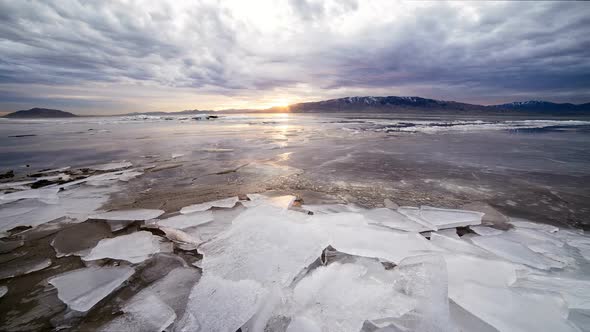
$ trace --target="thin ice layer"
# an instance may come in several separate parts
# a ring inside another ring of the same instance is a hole
[[[159,238],[146,231],[141,231],[130,234],[120,236],[113,238],[103,239],[92,249],[88,255],[82,257],[83,260],[88,261],[107,258],[123,260],[136,264],[145,260],[154,254],[160,252],[160,243]]]
[[[309,265],[320,256],[322,251],[328,244],[325,235],[312,225],[304,222],[306,215],[265,205],[261,205],[254,208],[246,210],[234,220],[230,229],[199,248],[200,252],[204,255],[202,266],[206,274],[212,274],[230,280],[238,280],[247,279],[254,280],[264,285],[274,284],[284,286],[288,286],[299,272]]]
[[[493,254],[479,247],[459,238],[450,237],[442,235],[438,233],[432,233],[430,239],[430,243],[439,248],[449,253],[459,253],[490,258]]]
[[[52,264],[51,260],[46,258],[35,258],[33,259],[28,259],[24,261],[19,259],[15,259],[5,263],[2,263],[2,267],[0,270],[0,280],[3,279],[11,278],[42,270],[48,267]]]
[[[545,231],[550,233],[554,233],[558,231],[560,229],[559,228],[551,225],[533,222],[525,219],[511,217],[509,223],[516,227],[521,228],[525,228],[538,230]]]
[[[411,232],[420,232],[432,230],[432,228],[425,226],[414,221],[410,219],[406,216],[396,211],[386,208],[377,208],[360,212],[369,220],[369,222],[395,229]]]
[[[469,228],[477,234],[481,236],[490,236],[502,234],[504,231],[496,229],[491,227],[485,226],[470,226]]]
[[[62,230],[55,236],[50,245],[55,249],[58,258],[61,257],[73,255],[82,255],[92,248],[96,246],[99,241],[111,235],[108,225],[102,222],[87,222],[83,223],[77,224]]]
[[[139,220],[143,221],[157,218],[165,212],[163,210],[153,209],[132,209],[130,210],[124,210],[105,212],[92,215],[88,218],[95,219],[105,220],[122,221],[130,221]]]
[[[121,169],[128,168],[132,166],[131,162],[122,161],[124,162],[115,162],[97,165],[86,167],[92,170],[103,171],[109,171]]]
[[[48,204],[56,204],[58,199],[57,194],[59,190],[58,188],[42,188],[38,189],[32,189],[26,190],[0,195],[0,205],[12,202],[23,199],[35,199]]]
[[[543,270],[548,270],[551,268],[562,268],[564,264],[546,257],[533,251],[521,243],[514,242],[504,238],[500,235],[494,236],[485,236],[473,237],[471,240],[474,244],[499,256],[510,261],[526,265]]]
[[[181,214],[187,214],[191,213],[204,211],[208,210],[213,207],[224,208],[230,208],[234,207],[239,200],[240,199],[237,196],[204,203],[196,204],[184,207],[180,211]]]
[[[1,298],[8,292],[8,288],[5,286],[0,286],[0,298]]]
[[[182,214],[172,217],[160,220],[157,220],[157,224],[160,226],[179,229],[184,229],[197,226],[211,221],[213,220],[213,215],[212,211],[205,211],[201,212],[196,212],[188,214]]]
[[[183,250],[195,250],[203,241],[197,237],[178,229],[165,227],[158,228],[165,233],[166,238],[175,243],[177,247]]]
[[[464,309],[473,314],[500,331],[526,332],[531,331],[579,331],[571,322],[567,321],[567,307],[564,311],[564,304],[562,298],[555,296],[555,293],[545,293],[524,289],[518,289],[495,287],[490,287],[471,282],[463,284],[464,290],[461,296],[457,296],[452,299]]]
[[[48,280],[48,282],[57,288],[59,299],[69,306],[71,309],[82,312],[88,311],[96,304],[116,289],[134,273],[134,269],[126,266],[120,266],[118,267],[89,267],[67,272],[59,275]]]
[[[181,331],[205,332],[214,331],[236,331],[248,321],[256,312],[268,293],[259,283],[249,280],[231,281],[210,275],[204,277],[195,285],[190,294],[185,314],[176,324],[176,330]]]

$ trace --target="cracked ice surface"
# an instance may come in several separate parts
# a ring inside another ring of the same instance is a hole
[[[239,200],[240,199],[237,196],[233,197],[203,203],[191,205],[189,206],[183,207],[180,211],[181,214],[189,214],[189,213],[205,211],[211,209],[212,207],[225,208],[230,208],[234,207]]]
[[[58,289],[58,298],[72,309],[77,311],[84,312],[88,311],[97,303],[116,289],[134,273],[134,269],[130,267],[123,266],[119,267],[89,267],[67,272],[52,278],[47,281]]]
[[[212,211],[205,211],[201,212],[196,212],[188,214],[182,214],[164,219],[158,220],[156,221],[157,225],[170,228],[183,229],[197,226],[202,224],[207,223],[213,220],[213,215]]]
[[[145,231],[141,231],[129,234],[101,240],[88,254],[81,258],[86,261],[96,260],[106,258],[124,260],[134,264],[139,263],[147,259],[154,254],[160,252],[160,242],[159,237],[153,235],[149,232]]]
[[[413,220],[427,227],[431,227],[433,230],[437,230],[447,228],[452,228],[464,226],[477,225],[481,224],[481,220],[484,214],[480,212],[461,210],[436,208],[427,206],[421,206],[420,208],[410,207],[400,207],[398,211]]]

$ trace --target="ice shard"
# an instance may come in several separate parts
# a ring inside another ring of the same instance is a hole
[[[213,207],[224,208],[230,208],[234,207],[239,200],[240,199],[237,196],[233,197],[203,203],[191,205],[189,206],[183,207],[180,211],[181,214],[187,214],[191,213],[204,211],[208,210]]]
[[[158,220],[155,222],[160,226],[179,229],[184,229],[197,226],[202,224],[207,223],[213,220],[213,215],[212,211],[205,211],[201,212],[196,212],[188,214],[182,214],[164,219]]]
[[[42,270],[52,265],[51,259],[41,258],[32,258],[24,261],[19,259],[15,259],[3,264],[0,270],[0,280],[10,278],[16,277],[30,273]]]
[[[89,310],[96,304],[116,289],[134,273],[134,269],[130,267],[122,266],[118,267],[89,267],[67,272],[54,277],[47,281],[58,289],[58,298],[72,309],[81,312],[85,312]]]
[[[445,229],[446,228],[454,228],[464,226],[477,225],[481,224],[481,220],[484,214],[480,212],[463,210],[437,208],[426,206],[422,206],[419,208],[405,207],[401,207],[397,210],[411,219],[428,227],[432,227],[433,230]]]
[[[160,252],[160,242],[159,238],[146,231],[140,231],[130,234],[101,240],[88,254],[82,257],[83,260],[88,261],[102,259],[106,258],[124,260],[134,264],[139,263],[147,259],[154,254]]]
[[[360,212],[370,221],[368,222],[376,224],[391,228],[411,232],[422,232],[431,230],[433,228],[427,227],[412,220],[406,216],[396,211],[386,208],[377,208]]]

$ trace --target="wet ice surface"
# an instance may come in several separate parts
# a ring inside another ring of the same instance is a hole
[[[107,118],[69,120],[54,126],[42,121],[0,122],[0,130],[8,132],[35,131],[39,136],[0,141],[0,167],[14,168],[16,177],[0,181],[0,231],[5,238],[0,244],[1,279],[0,324],[5,331],[59,329],[153,331],[373,331],[378,329],[400,331],[572,331],[589,329],[590,239],[580,230],[566,227],[587,223],[589,192],[579,184],[589,180],[587,130],[584,123],[559,122],[427,123],[413,122],[416,134],[390,128],[410,128],[397,120],[364,118],[347,123],[335,116],[275,116],[270,123],[262,116],[230,116],[215,122],[171,121]],[[545,127],[534,135],[525,131]]]

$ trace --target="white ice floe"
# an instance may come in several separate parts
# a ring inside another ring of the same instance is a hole
[[[42,188],[38,189],[32,189],[14,192],[12,193],[0,195],[0,205],[12,202],[23,199],[34,199],[38,200],[47,204],[56,204],[58,200],[57,194],[60,189],[54,188]]]
[[[93,186],[111,186],[119,181],[126,182],[138,176],[143,174],[143,172],[132,169],[127,170],[117,171],[95,175],[62,184],[55,184],[47,187],[55,188],[53,187],[63,188],[67,188],[82,184],[85,184]]]
[[[77,311],[84,312],[88,311],[96,304],[115,290],[134,273],[134,269],[130,267],[122,266],[118,267],[89,267],[67,272],[51,278],[47,281],[58,289],[58,298],[70,308]]]
[[[117,221],[143,221],[157,218],[165,212],[163,210],[153,209],[132,209],[130,210],[122,210],[106,212],[91,215],[89,218],[92,219],[108,220]]]
[[[378,208],[374,209],[366,210],[361,212],[370,222],[376,224],[395,229],[411,232],[422,232],[432,230],[432,227],[427,227],[423,225],[412,220],[406,216],[396,211],[386,208]]]
[[[516,332],[535,331],[579,331],[572,323],[567,320],[567,308],[561,296],[557,296],[553,293],[541,292],[525,289],[517,289],[485,286],[477,283],[468,282],[463,285],[464,291],[460,296],[452,297],[454,301],[463,308],[475,315],[499,331],[512,331]]]
[[[110,171],[128,168],[132,166],[132,162],[121,161],[123,162],[115,162],[97,165],[89,166],[87,168],[98,171]]]
[[[522,273],[518,277],[515,283],[512,284],[513,287],[521,287],[535,289],[539,291],[552,291],[561,294],[566,301],[569,308],[576,309],[590,309],[590,280],[583,276],[577,276],[583,278],[577,278],[566,275],[562,275],[556,274],[546,275],[527,273]]]
[[[302,222],[306,215],[265,205],[246,210],[234,220],[230,229],[199,248],[204,257],[201,265],[206,274],[211,274],[230,280],[251,279],[263,285],[275,284],[284,287],[288,286],[302,269],[306,268],[320,256],[323,249],[328,245],[327,238],[318,227]]]
[[[110,332],[115,331],[157,332],[165,331],[167,327],[171,325],[177,317],[174,311],[166,304],[157,297],[152,295],[144,298],[138,301],[132,301],[123,306],[122,310],[123,314],[106,324],[100,327],[98,331]]]
[[[419,223],[436,231],[440,229],[461,227],[462,226],[479,225],[484,214],[480,212],[451,209],[445,209],[426,206],[421,206],[420,208],[410,207],[399,207],[398,212]]]
[[[113,238],[103,239],[87,254],[81,258],[86,261],[96,260],[106,258],[124,260],[134,264],[142,262],[154,254],[160,252],[160,242],[159,238],[146,231],[141,231],[124,235]]]
[[[243,325],[255,314],[269,292],[255,281],[249,280],[232,281],[213,276],[203,276],[191,291],[185,314],[176,324],[176,330],[201,332],[214,331],[236,331]]]
[[[296,197],[292,195],[276,196],[268,196],[260,194],[247,194],[247,197],[251,200],[247,201],[241,201],[242,204],[247,207],[252,207],[257,206],[261,204],[265,204],[274,206],[279,208],[286,209],[290,208],[296,199]]]
[[[496,229],[491,227],[485,226],[470,226],[469,228],[477,234],[481,236],[489,236],[502,234],[504,231]]]
[[[517,242],[512,241],[503,237],[504,233],[500,235],[474,237],[470,240],[476,245],[493,253],[498,256],[513,262],[526,265],[543,270],[548,270],[552,268],[563,268],[566,264],[554,260],[533,251],[525,245]]]
[[[233,197],[203,203],[191,205],[189,206],[183,207],[180,211],[181,214],[187,214],[197,212],[205,211],[211,209],[212,207],[223,208],[230,208],[234,207],[239,200],[240,199],[237,196]]]
[[[184,229],[204,224],[213,221],[213,215],[212,211],[203,211],[201,212],[196,212],[188,214],[182,214],[164,219],[156,220],[156,225],[160,226],[179,229]]]

